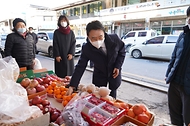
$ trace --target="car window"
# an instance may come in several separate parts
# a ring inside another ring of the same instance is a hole
[[[138,35],[138,37],[146,37],[147,33],[148,32],[139,32]]]
[[[135,32],[131,32],[127,34],[124,38],[125,39],[130,37],[134,37],[135,36]]]
[[[156,33],[155,32],[151,32],[151,37],[157,36],[156,35]]]
[[[38,33],[38,38],[43,39],[43,37],[47,37],[46,33]]]
[[[151,39],[146,42],[146,44],[159,44],[163,42],[164,36],[159,36],[161,37],[156,37]]]
[[[53,33],[47,33],[49,37],[50,40],[53,40]]]
[[[167,43],[176,43],[178,38],[178,36],[168,36],[166,42]]]

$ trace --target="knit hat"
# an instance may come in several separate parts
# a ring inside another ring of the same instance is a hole
[[[13,22],[13,27],[15,27],[16,26],[18,22],[23,22],[26,26],[26,23],[23,19],[19,18],[15,18]]]

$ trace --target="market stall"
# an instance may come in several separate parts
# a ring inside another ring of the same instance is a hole
[[[0,91],[0,100],[5,102],[0,103],[0,117],[5,117],[0,119],[1,125],[10,126],[26,126],[30,125],[41,126],[53,125],[58,126],[75,126],[79,125],[84,126],[116,126],[120,125],[127,126],[152,126],[154,121],[154,114],[148,110],[148,108],[143,104],[137,104],[133,105],[125,102],[118,99],[115,99],[109,96],[110,90],[106,87],[97,87],[92,84],[79,84],[78,88],[76,92],[69,96],[65,95],[68,89],[67,86],[70,80],[70,77],[60,78],[51,70],[44,69],[32,70],[27,70],[24,68],[19,69],[15,62],[13,58],[9,58],[8,60],[0,59],[0,63],[4,65],[0,65],[0,71],[1,77],[0,86],[2,87]],[[25,115],[20,113],[23,108],[31,111],[30,114]],[[6,111],[2,111],[2,106],[7,107]],[[12,101],[8,100],[10,97],[17,100]],[[16,96],[15,93],[9,93],[11,92],[15,92],[19,88]],[[9,86],[7,87],[4,86],[5,82]],[[10,91],[8,93],[4,93],[8,90]],[[16,104],[17,108],[12,106]],[[6,118],[10,118],[9,122]],[[16,84],[17,88],[14,88]],[[14,109],[10,108],[13,107]]]

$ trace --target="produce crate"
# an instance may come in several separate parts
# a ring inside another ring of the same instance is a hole
[[[26,121],[19,125],[17,126],[48,126],[50,121],[50,115],[51,114],[47,113],[43,115],[37,118],[36,118]]]
[[[47,75],[45,74],[55,74],[52,70],[48,71],[47,69],[39,69],[37,70],[31,70],[21,71],[17,80],[17,83],[19,83],[23,80],[22,79],[27,78],[34,79],[32,78],[39,77],[43,77]]]
[[[131,122],[138,126],[153,126],[154,119],[154,115],[153,114],[148,124],[145,124],[137,120],[126,115],[124,116],[123,116],[113,123],[111,126],[117,126],[122,125],[128,122]]]
[[[91,95],[87,97],[85,97],[87,103],[86,104],[86,105],[82,111],[81,114],[86,121],[91,125],[89,126],[109,126],[119,118],[124,115],[126,114],[125,110],[121,108],[118,108],[114,106],[108,102],[102,100],[95,97],[96,96]],[[109,109],[104,109],[104,106],[108,106]],[[90,101],[95,101],[97,100],[96,104]],[[110,110],[114,110],[112,112],[108,111]],[[97,118],[95,117],[96,118],[93,117],[97,115]],[[93,100],[91,99],[92,97],[93,99]],[[90,98],[91,100],[89,100]],[[103,121],[102,119],[103,117]],[[102,118],[99,118],[100,117]]]
[[[34,78],[34,75],[33,70],[28,70],[20,72],[19,76],[17,80],[17,83],[19,83],[25,78]]]

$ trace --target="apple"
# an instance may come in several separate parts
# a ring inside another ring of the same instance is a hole
[[[45,90],[45,87],[42,85],[38,84],[35,88],[36,88],[37,92],[40,92]]]
[[[43,103],[42,102],[42,98],[39,96],[35,96],[32,100],[32,104],[35,105]]]

